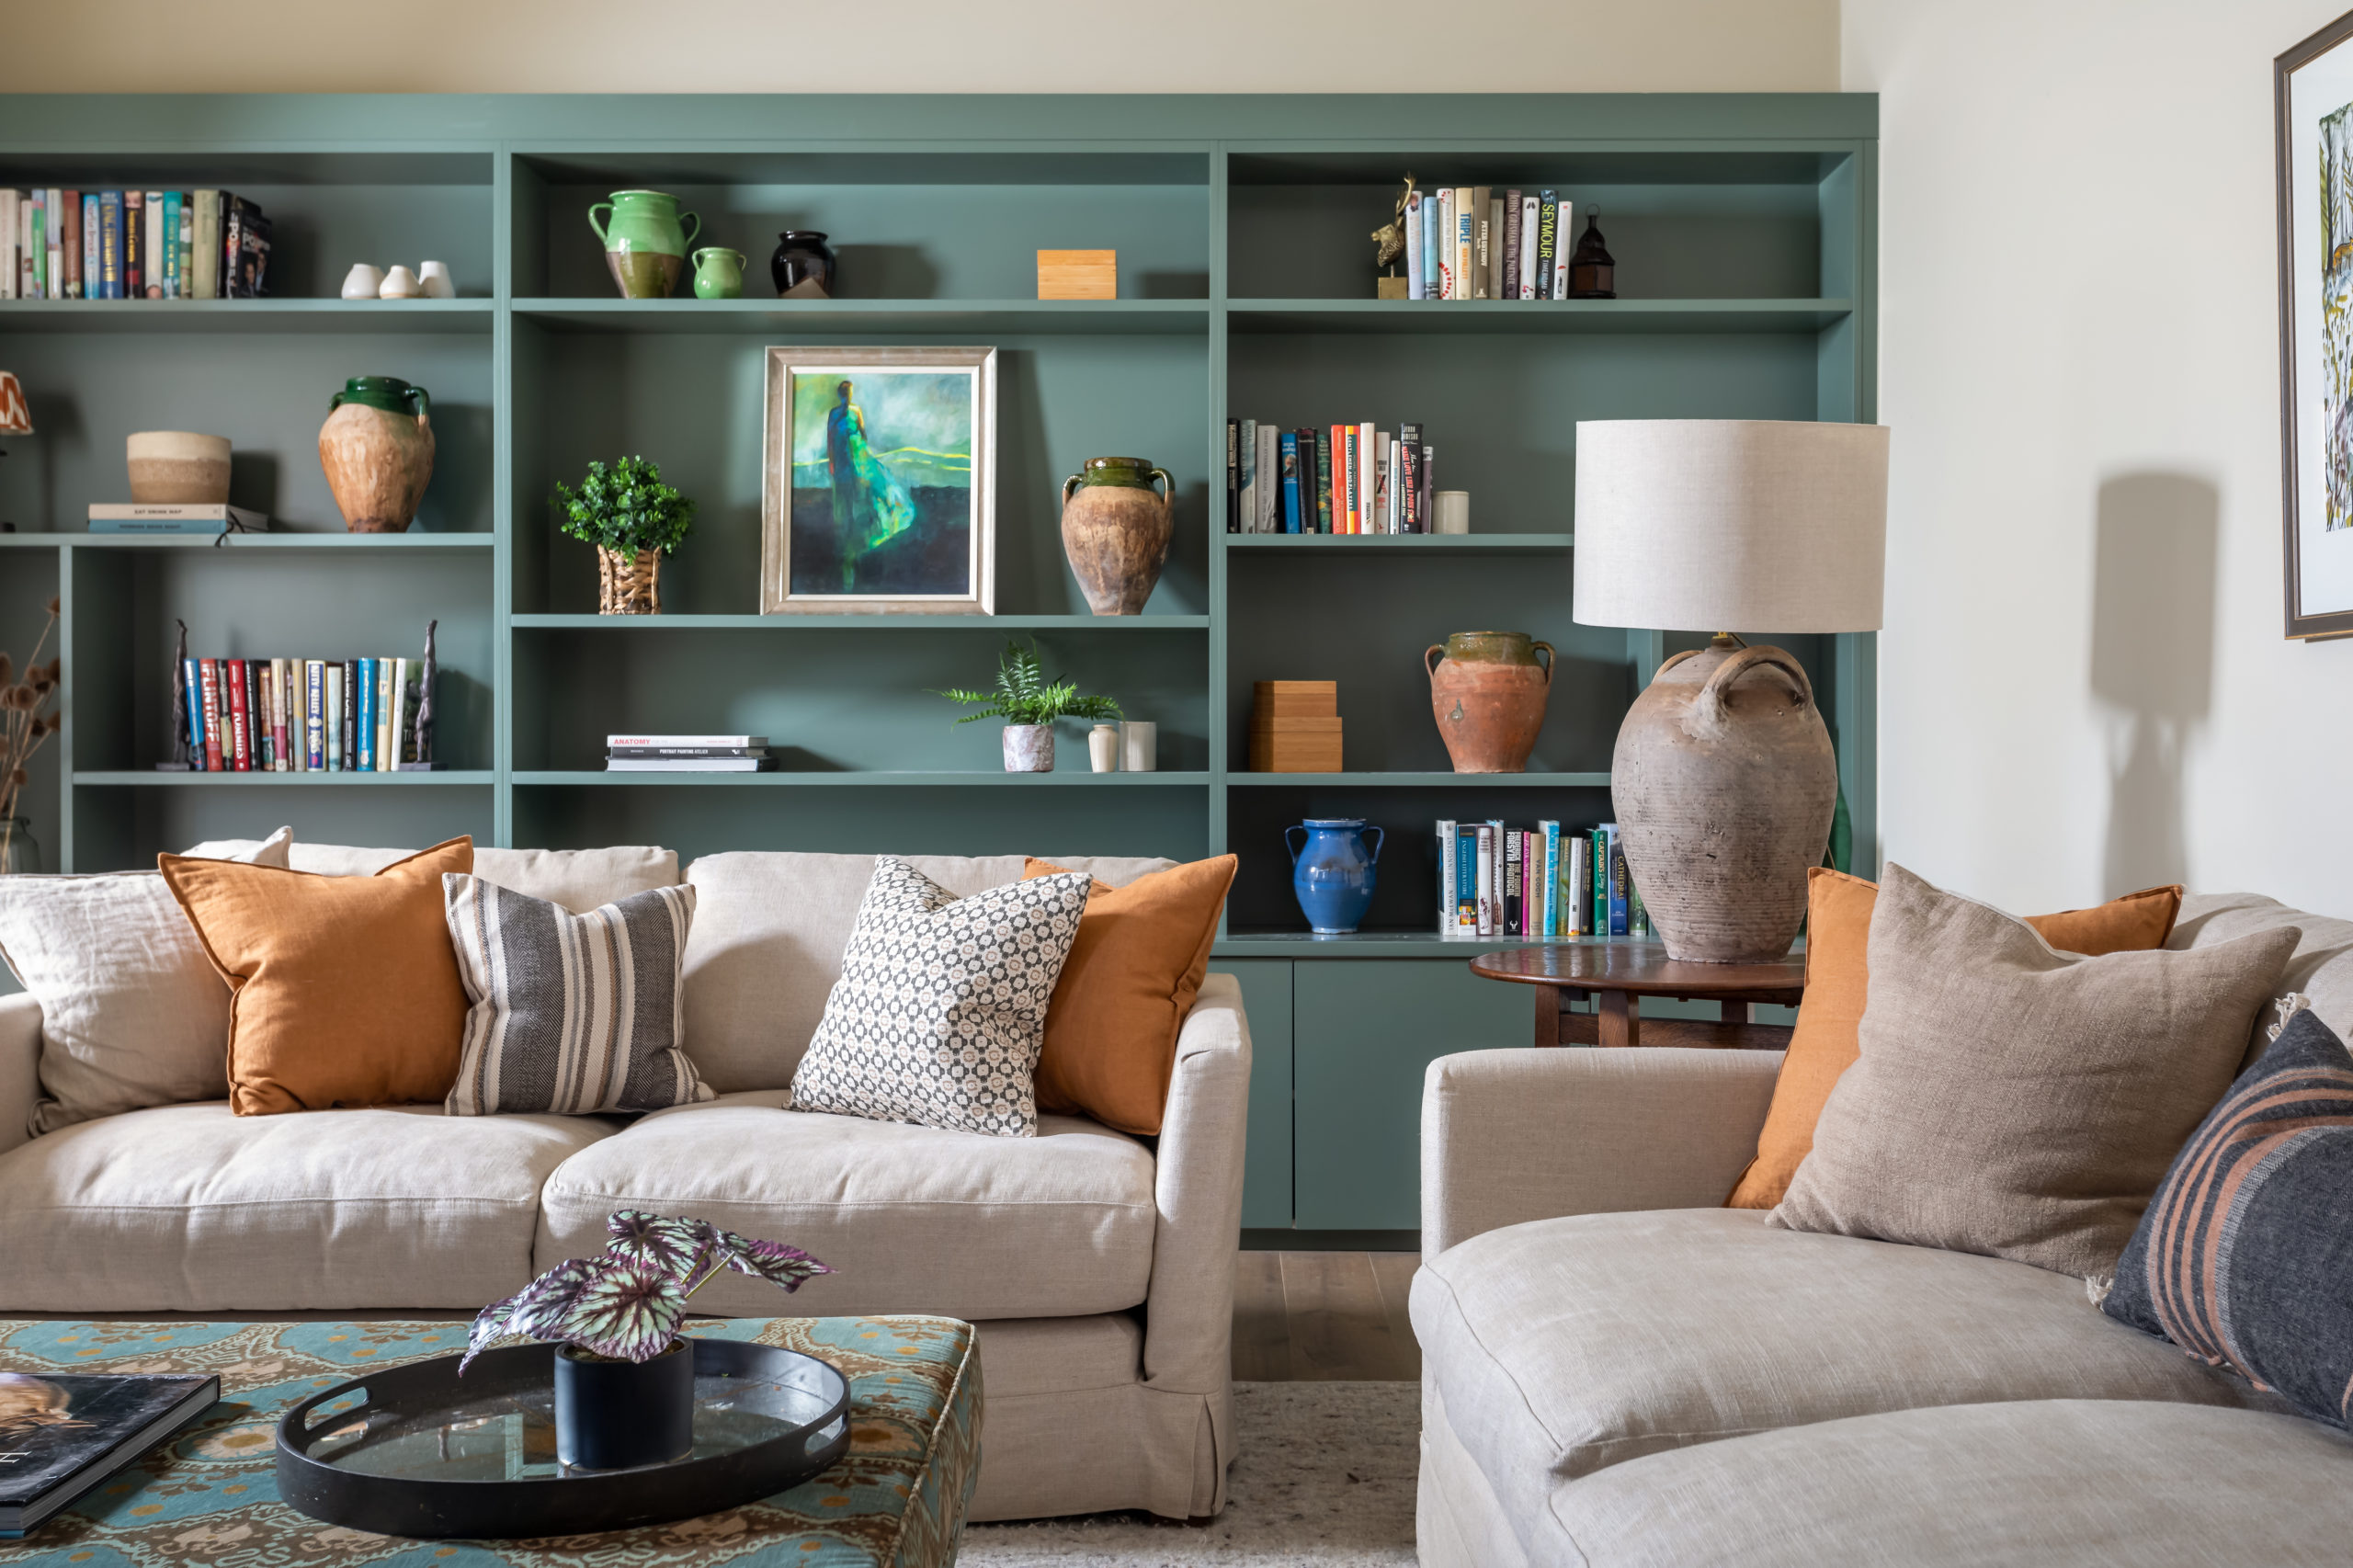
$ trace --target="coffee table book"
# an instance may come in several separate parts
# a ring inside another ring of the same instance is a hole
[[[0,1373],[0,1539],[18,1539],[210,1409],[219,1397],[219,1378],[209,1375],[107,1375]]]

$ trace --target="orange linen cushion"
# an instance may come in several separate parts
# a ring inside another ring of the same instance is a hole
[[[232,993],[228,1073],[233,1111],[240,1116],[347,1107],[442,1102],[456,1080],[468,1005],[444,915],[442,875],[472,870],[472,840],[464,836],[416,854],[368,877],[328,877],[273,868],[163,855],[158,867]]]
[[[1116,1130],[1151,1136],[1161,1131],[1179,1029],[1202,984],[1219,916],[1239,861],[1228,855],[1145,874],[1123,888],[1093,881],[1078,931],[1051,1001],[1035,1084],[1038,1108],[1043,1112],[1086,1115]],[[1059,866],[1031,857],[1026,863],[1024,881],[1061,872]]]
[[[1817,867],[1810,870],[1805,994],[1753,1160],[1725,1202],[1728,1207],[1768,1210],[1778,1206],[1799,1165],[1811,1150],[1815,1123],[1834,1085],[1859,1056],[1859,1028],[1866,1005],[1868,939],[1878,892],[1877,883]],[[2090,956],[2161,948],[2173,928],[2184,890],[2173,885],[2132,892],[2094,908],[2025,918],[2054,949]]]

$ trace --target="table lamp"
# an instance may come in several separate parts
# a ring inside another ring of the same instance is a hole
[[[15,373],[0,370],[0,436],[27,436],[34,433],[28,408],[20,381]],[[0,523],[0,531],[14,531],[14,523]],[[0,449],[0,458],[6,458],[5,449]]]
[[[1786,956],[1807,911],[1806,869],[1822,862],[1839,792],[1836,757],[1804,668],[1784,649],[1745,644],[1732,628],[1815,633],[1873,631],[1881,625],[1889,430],[1881,426],[1737,420],[1627,420],[1577,424],[1573,618],[1582,624],[1715,633],[1710,646],[1669,657],[1627,713],[1614,749],[1611,785],[1627,869],[1671,959],[1725,963],[1763,961]]]

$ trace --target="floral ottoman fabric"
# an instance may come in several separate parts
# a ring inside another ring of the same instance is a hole
[[[464,1323],[0,1322],[0,1371],[217,1373],[222,1400],[195,1424],[17,1541],[0,1540],[0,1568],[278,1568],[395,1564],[407,1568],[659,1568],[669,1564],[810,1565],[813,1568],[946,1568],[954,1562],[978,1468],[983,1388],[972,1326],[943,1317],[881,1316],[865,1318],[736,1319],[688,1325],[688,1334],[776,1345],[829,1360],[850,1382],[851,1448],[842,1461],[802,1486],[722,1514],[622,1531],[520,1541],[419,1540],[359,1532],[311,1518],[278,1501],[272,1435],[282,1411],[323,1387],[376,1367],[462,1350]]]

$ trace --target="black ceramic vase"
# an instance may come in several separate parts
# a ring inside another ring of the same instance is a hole
[[[661,1355],[642,1363],[581,1358],[570,1346],[558,1346],[554,1358],[554,1405],[558,1457],[563,1465],[576,1470],[619,1470],[668,1462],[685,1457],[693,1445],[694,1356],[691,1343],[681,1339]]]
[[[825,233],[787,230],[779,234],[779,244],[771,258],[771,275],[779,298],[795,294],[832,297],[837,292],[835,287],[835,256],[826,244]]]

